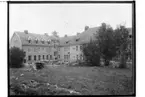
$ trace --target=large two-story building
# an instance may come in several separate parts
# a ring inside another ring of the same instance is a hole
[[[14,47],[19,47],[19,48],[24,50],[26,54],[25,61],[25,62],[42,61],[48,61],[57,60],[58,56],[59,56],[58,52],[59,46],[59,42],[58,38],[53,36],[49,36],[46,34],[43,35],[30,33],[26,30],[23,32],[15,32],[12,37],[11,39],[10,46],[11,47],[16,46]]]
[[[77,33],[77,35],[72,36],[68,36],[60,37],[50,36],[47,34],[46,33],[41,35],[39,34],[37,34],[31,33],[26,30],[23,32],[15,32],[11,38],[10,47],[16,46],[14,47],[19,47],[19,48],[24,50],[26,54],[25,61],[26,62],[43,61],[57,61],[68,62],[72,62],[85,59],[84,58],[84,54],[83,56],[82,49],[83,45],[84,45],[90,41],[90,39],[93,39],[94,35],[98,30],[98,27],[90,28],[87,25],[82,33]]]

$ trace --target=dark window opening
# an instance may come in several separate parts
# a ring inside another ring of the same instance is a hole
[[[30,61],[31,60],[31,56],[28,56],[28,60]]]
[[[39,60],[41,60],[41,56],[39,54]]]
[[[43,54],[43,59],[45,59],[45,56]]]
[[[36,62],[36,56],[35,54],[34,59]]]
[[[32,40],[28,40],[29,44],[31,41]]]
[[[26,63],[26,59],[24,59],[24,63]]]
[[[52,55],[50,55],[50,60],[52,60]]]
[[[46,56],[48,61],[49,58],[49,55]]]

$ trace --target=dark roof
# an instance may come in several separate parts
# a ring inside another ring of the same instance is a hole
[[[21,38],[22,45],[34,45],[32,44],[37,45],[51,45],[47,43],[49,42],[48,41],[50,40],[57,39],[56,37],[52,36],[50,36],[43,34],[42,35],[40,34],[29,33],[27,34],[23,32],[15,32],[18,36],[19,34],[20,40]],[[28,40],[30,37],[31,41],[29,44]],[[38,40],[38,43],[36,43],[36,40]],[[42,43],[42,40],[44,40],[44,43]]]
[[[60,44],[61,46],[74,45],[87,43],[92,39],[93,39],[95,33],[97,33],[98,27],[93,27],[95,28],[89,28],[88,30],[84,31],[78,35],[64,37],[60,37]],[[67,42],[69,43],[66,43]]]
[[[77,35],[63,37],[59,37],[49,36],[45,34],[36,34],[27,32],[29,33],[27,34],[23,32],[14,32],[17,33],[17,36],[18,34],[21,40],[23,45],[25,44],[28,45],[34,45],[32,44],[36,45],[45,45],[49,46],[54,44],[48,44],[48,40],[57,40],[59,41],[59,45],[62,46],[73,45],[77,45],[87,43],[92,39],[94,39],[94,34],[97,34],[97,32],[99,28],[100,27],[92,27],[94,28],[90,28],[85,31],[84,31],[81,33]],[[132,34],[132,28],[128,28],[130,34]],[[31,42],[31,43],[28,42],[28,38],[30,37],[32,41]],[[43,40],[45,41],[44,44],[40,41]],[[38,43],[36,44],[36,39],[38,39]]]

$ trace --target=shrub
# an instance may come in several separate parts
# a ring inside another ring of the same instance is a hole
[[[83,46],[83,53],[85,57],[85,61],[87,62],[87,65],[98,66],[100,66],[100,55],[98,51],[98,48],[95,41],[91,40],[89,40],[91,41],[87,44]]]
[[[44,68],[44,63],[37,63],[39,62],[35,63],[36,67],[36,69],[40,69]]]
[[[22,50],[16,47],[12,47],[10,50],[9,59],[9,64],[11,68],[19,68],[23,67],[23,64],[22,64],[24,60],[25,54],[26,53]]]

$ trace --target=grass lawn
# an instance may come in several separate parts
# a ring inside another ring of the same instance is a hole
[[[38,84],[32,87],[29,91],[32,91],[32,88],[34,93],[30,93],[29,95],[37,94],[40,95],[71,95],[70,93],[60,90],[59,91],[54,88],[56,88],[55,85],[58,87],[73,90],[80,93],[82,95],[130,95],[134,93],[133,84],[134,86],[132,72],[130,69],[118,69],[99,67],[80,67],[60,66],[47,66],[43,69],[38,71],[28,71],[24,68],[20,69],[10,69],[10,95],[14,94],[26,94],[22,91],[18,91],[20,92],[16,93],[16,91],[20,90],[18,84],[24,84],[28,86],[28,82],[31,80],[33,80],[40,84]],[[16,87],[16,85],[18,89],[17,90],[11,87]],[[26,88],[28,89],[30,89],[31,85],[29,88]],[[38,87],[39,89],[39,94],[38,91]],[[46,84],[50,83],[49,84],[49,85]],[[24,91],[26,91],[26,89],[25,89]]]

